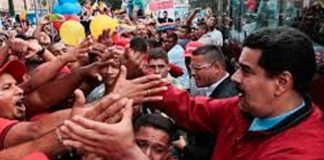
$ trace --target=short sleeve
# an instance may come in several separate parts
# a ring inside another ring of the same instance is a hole
[[[5,137],[8,132],[14,125],[18,123],[18,121],[14,120],[10,120],[2,118],[0,118],[0,150],[2,150],[3,149]]]

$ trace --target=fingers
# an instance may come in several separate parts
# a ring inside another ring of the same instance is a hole
[[[149,89],[160,86],[162,85],[164,81],[161,79],[157,80],[154,80],[147,82],[143,84],[142,85],[141,87],[146,90]]]
[[[149,90],[149,94],[145,96],[150,96],[155,95],[163,91],[165,91],[169,88],[166,86],[160,86],[156,87],[148,89],[146,90]]]
[[[119,76],[117,80],[117,84],[118,82],[119,81],[126,80],[127,72],[127,70],[125,66],[123,65],[122,64],[121,69]]]
[[[98,103],[94,104],[94,107],[89,111],[85,114],[85,117],[91,119],[95,118],[96,117],[101,114],[104,109],[107,108],[104,106],[109,106],[116,102],[119,98],[120,100],[120,95],[116,94],[110,94],[106,96],[101,99],[100,100]]]
[[[132,126],[133,109],[133,100],[128,100],[126,105],[123,111],[123,117],[120,123],[121,124],[126,124],[130,126]]]
[[[131,81],[136,84],[141,83],[146,83],[154,80],[158,80],[161,79],[161,75],[151,74],[152,75],[148,75],[138,78],[137,78],[133,80]]]
[[[71,146],[75,148],[81,149],[89,152],[94,153],[101,155],[105,155],[105,151],[102,149],[101,148],[86,144],[84,144],[80,142],[72,140],[64,140],[63,143],[65,146]]]
[[[96,132],[108,134],[109,133],[105,133],[107,132],[107,128],[111,127],[108,125],[110,124],[104,124],[106,123],[99,122],[78,116],[74,116],[72,120],[74,120],[72,121],[79,125],[83,128],[88,128],[86,129],[92,130]],[[81,135],[85,137],[87,137],[87,134],[85,132],[81,132],[77,131]],[[92,137],[95,135],[88,135]],[[70,128],[71,127],[72,129],[72,126],[68,127]]]
[[[117,113],[111,117],[107,118],[109,119],[104,120],[105,123],[111,124],[119,122],[122,118],[123,114],[120,112]]]
[[[110,118],[117,114],[121,110],[125,107],[126,104],[128,99],[125,98],[121,99],[117,101],[113,104],[109,106],[104,106],[107,108],[105,109],[97,116],[92,119],[98,121],[102,122],[105,121]]]
[[[69,138],[67,139],[78,141],[85,144],[90,145],[97,145],[97,142],[99,142],[103,140],[102,137],[104,135],[99,134],[95,131],[88,129],[77,123],[75,123],[71,121],[65,121],[63,126],[60,127],[60,131],[65,135]]]
[[[147,96],[149,97],[144,97],[144,98],[140,100],[141,101],[137,103],[149,102],[153,102],[162,101],[163,100],[163,96]]]
[[[73,108],[75,107],[79,107],[84,106],[84,105],[86,101],[85,97],[83,93],[80,89],[78,89],[74,91],[75,99],[73,106]]]

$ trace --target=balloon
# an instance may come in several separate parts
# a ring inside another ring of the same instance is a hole
[[[64,22],[60,28],[60,36],[64,43],[68,45],[76,46],[77,45],[86,37],[85,34],[85,30],[83,26],[78,22],[71,20]]]
[[[80,20],[79,16],[75,15],[64,15],[65,20],[72,20],[80,22]]]
[[[76,0],[63,0],[65,4],[66,3],[76,3],[78,1]]]
[[[58,0],[59,4],[61,5],[65,3],[65,0]]]
[[[76,13],[77,14],[81,13],[82,9],[82,7],[79,3],[75,3]]]
[[[74,14],[75,12],[75,7],[74,3],[64,3],[62,6],[62,10],[63,14]]]
[[[62,24],[62,21],[53,21],[52,24],[53,22],[53,27],[58,31],[59,31]]]
[[[53,13],[60,14],[62,13],[62,9],[60,5],[55,5],[53,8]]]
[[[97,38],[102,34],[104,30],[110,29],[110,31],[111,35],[114,31],[115,33],[116,28],[118,25],[118,20],[116,19],[112,19],[106,15],[98,15],[94,17],[90,24],[90,30],[92,35],[96,38]]]

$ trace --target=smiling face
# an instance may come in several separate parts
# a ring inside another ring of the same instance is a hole
[[[135,133],[135,137],[137,145],[141,148],[142,152],[151,160],[163,160],[165,156],[166,157],[169,152],[170,141],[170,137],[168,133],[162,130],[151,127],[145,126],[143,126],[139,128],[139,130]]]
[[[2,118],[11,119],[22,120],[25,118],[25,114],[26,108],[23,103],[23,90],[16,85],[16,81],[11,75],[7,73],[4,73],[0,75],[0,115]]]
[[[276,85],[277,81],[276,78],[271,78],[267,76],[266,72],[258,63],[261,56],[261,50],[257,49],[253,49],[246,47],[244,47],[241,55],[239,59],[240,68],[233,74],[232,79],[235,83],[236,82],[241,92],[240,99],[240,108],[244,111],[249,113],[257,117],[267,117],[271,116],[275,112],[276,108],[272,105],[276,98],[275,93],[277,88]]]
[[[119,60],[117,59],[111,59],[108,61],[109,65],[108,66],[102,69],[100,73],[103,78],[105,84],[109,86],[113,86],[113,85],[117,79],[118,76],[120,72],[120,68],[121,64]]]

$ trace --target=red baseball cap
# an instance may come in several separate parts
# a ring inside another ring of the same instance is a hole
[[[0,70],[0,74],[7,73],[8,73],[13,76],[15,80],[19,83],[23,81],[23,77],[24,75],[27,71],[27,70],[25,66],[21,61],[17,60],[11,60],[9,61],[2,66],[1,66]]]
[[[185,57],[190,57],[192,56],[192,52],[198,48],[199,47],[203,46],[203,44],[197,41],[191,41],[186,45],[185,52]]]

